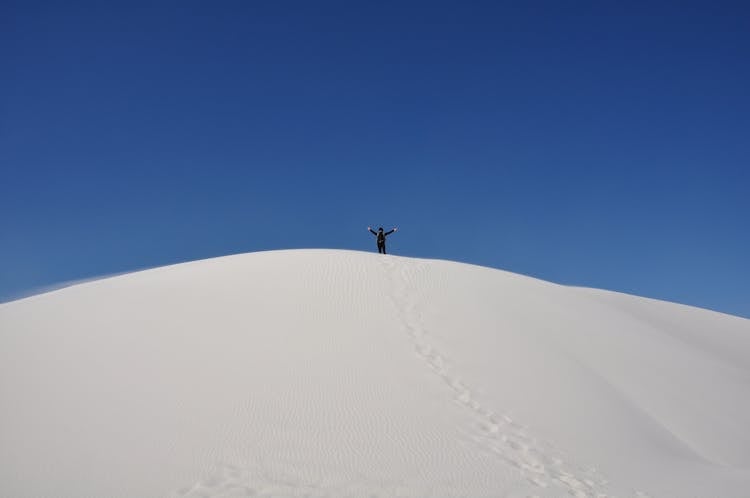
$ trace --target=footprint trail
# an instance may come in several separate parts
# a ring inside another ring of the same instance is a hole
[[[485,406],[451,366],[450,359],[431,342],[429,332],[422,320],[417,304],[417,282],[423,265],[415,263],[397,265],[390,257],[385,257],[383,263],[392,283],[393,293],[389,296],[401,319],[403,329],[408,333],[416,354],[436,376],[440,378],[451,394],[452,400],[464,407],[471,416],[466,426],[461,428],[468,438],[483,450],[491,453],[501,462],[514,468],[526,481],[540,488],[563,490],[569,495],[578,498],[596,498],[613,497],[608,488],[609,483],[595,468],[584,468],[568,462],[562,453],[551,444],[535,438],[528,429],[508,415]],[[639,498],[649,498],[645,493],[635,491],[633,495]]]

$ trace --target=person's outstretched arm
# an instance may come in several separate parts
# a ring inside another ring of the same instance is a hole
[[[385,233],[386,236],[389,235],[398,230],[397,228],[393,228],[393,229]]]
[[[377,235],[377,231],[376,233],[371,227],[368,227],[368,229],[373,235]]]

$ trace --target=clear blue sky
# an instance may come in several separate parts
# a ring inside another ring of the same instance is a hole
[[[273,249],[323,247],[376,251],[368,225],[400,228],[388,241],[393,254],[467,261],[567,284],[599,287],[680,302],[750,317],[750,8],[746,2],[559,2],[544,2],[60,2],[2,2],[0,16],[0,300],[9,300],[60,282],[234,253]]]

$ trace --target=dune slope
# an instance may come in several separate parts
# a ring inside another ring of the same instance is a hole
[[[598,290],[567,287],[497,270],[463,264],[336,250],[302,250],[253,253],[181,264],[91,282],[0,305],[0,497],[90,497],[392,496],[476,497],[641,496],[664,497],[704,496],[745,497],[750,485],[750,320],[680,305]]]

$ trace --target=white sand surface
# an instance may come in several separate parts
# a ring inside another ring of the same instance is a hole
[[[686,497],[747,498],[750,494],[750,320],[685,306],[599,290],[562,286],[498,270],[450,262],[335,250],[297,250],[254,253],[192,262],[90,282],[0,305],[0,496],[10,498],[206,497],[293,496],[328,497]]]

